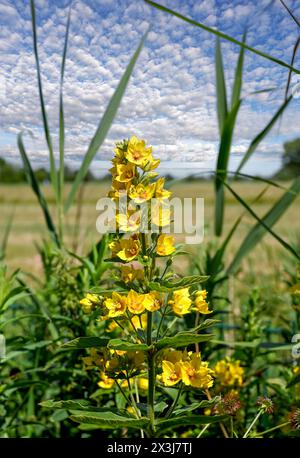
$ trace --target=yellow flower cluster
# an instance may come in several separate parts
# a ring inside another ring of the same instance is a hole
[[[161,308],[163,302],[163,298],[158,292],[154,291],[145,294],[137,292],[131,289],[127,295],[122,295],[116,292],[112,292],[112,297],[104,300],[104,305],[108,311],[107,318],[114,318],[123,315],[128,311],[134,315],[142,314],[146,310],[150,312],[153,312]]]
[[[153,182],[153,179],[158,175],[152,171],[159,165],[160,161],[152,157],[152,147],[147,147],[143,139],[139,139],[134,135],[128,140],[117,144],[115,150],[115,156],[112,161],[113,166],[110,170],[112,177],[112,186],[108,196],[117,201],[123,196],[127,196],[130,203],[126,212],[119,212],[116,217],[117,228],[123,232],[135,232],[139,230],[141,222],[141,210],[135,207],[155,197],[156,200],[152,210],[152,222],[159,227],[163,227],[170,224],[170,209],[165,207],[163,202],[171,196],[171,192],[164,189],[165,178],[161,178]],[[139,168],[142,173],[140,175]]]
[[[80,305],[81,303],[84,312],[86,313],[90,313],[94,310],[96,306],[100,304],[101,302],[98,295],[89,293],[81,300],[80,301]]]
[[[137,351],[110,350],[106,349],[101,352],[95,349],[91,349],[89,356],[83,358],[84,364],[87,370],[94,369],[100,369],[100,381],[98,382],[98,386],[105,389],[111,389],[116,380],[122,387],[128,387],[128,383],[126,379],[131,372],[141,371],[145,370],[144,361],[145,363],[145,356],[143,352]],[[146,383],[144,378],[140,377],[138,383],[141,390],[145,390]]]
[[[225,387],[230,386],[242,386],[243,382],[244,369],[240,365],[240,360],[231,360],[230,357],[222,360],[218,361],[214,368],[215,374],[217,379],[221,385]]]
[[[208,309],[209,305],[206,300],[207,295],[207,291],[205,290],[198,291],[194,293],[194,302],[192,299],[189,292],[189,288],[183,288],[173,292],[172,298],[169,301],[169,303],[172,307],[173,311],[176,315],[181,316],[189,313],[193,310],[199,313],[204,314],[209,314],[213,312]],[[191,306],[194,305],[194,307]]]
[[[165,354],[162,364],[162,369],[163,371],[161,377],[163,383],[167,386],[174,386],[181,380],[186,386],[190,386],[202,389],[212,388],[214,371],[208,367],[208,362],[202,361],[200,353],[185,352],[168,350]]]

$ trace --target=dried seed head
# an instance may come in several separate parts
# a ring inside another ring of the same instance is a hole
[[[289,421],[293,429],[297,430],[300,429],[300,408],[297,408],[289,414]]]
[[[267,397],[262,396],[257,399],[256,403],[260,408],[264,410],[264,412],[268,413],[270,414],[274,412],[274,405],[271,399]]]
[[[233,391],[229,391],[224,397],[223,396],[218,407],[219,410],[223,413],[229,415],[235,415],[237,411],[241,408],[242,405],[239,397],[238,394]]]

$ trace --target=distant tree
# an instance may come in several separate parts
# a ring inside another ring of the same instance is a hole
[[[16,183],[21,182],[25,180],[25,176],[24,171],[20,168],[12,164],[8,163],[2,158],[0,158],[0,183]]]
[[[292,141],[286,142],[283,144],[284,150],[283,161],[283,165],[280,171],[277,173],[276,178],[283,179],[289,179],[298,176],[300,173],[300,137]]]

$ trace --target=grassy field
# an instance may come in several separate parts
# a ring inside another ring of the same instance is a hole
[[[0,185],[0,204],[1,218],[0,231],[2,235],[8,218],[13,214],[13,224],[8,243],[7,258],[8,265],[12,268],[20,268],[32,272],[38,272],[41,267],[35,244],[40,242],[46,235],[44,220],[35,196],[28,185]],[[95,226],[97,216],[96,203],[99,198],[105,195],[109,187],[109,181],[98,183],[86,184],[81,195],[81,205],[74,206],[69,213],[67,219],[67,232],[71,246],[77,244],[79,253],[85,253],[92,242],[100,238]],[[214,191],[212,182],[197,182],[177,182],[172,188],[174,195],[180,197],[205,197],[205,234],[204,243],[208,242],[213,234]],[[278,254],[285,252],[279,243],[270,236],[266,236],[264,240],[253,252],[247,261],[245,267],[251,266],[251,260],[256,260],[256,271],[264,272],[268,270],[270,265],[280,265],[282,257]],[[297,216],[300,211],[300,196],[273,229],[282,237],[290,241],[296,242],[300,232],[300,220]],[[233,186],[237,191],[248,203],[252,203],[266,185],[259,182],[238,182]],[[283,191],[271,186],[261,199],[252,207],[259,216],[263,215],[281,195]],[[225,217],[225,227],[224,234],[226,234],[233,223],[244,210],[231,194],[227,193],[227,203]],[[237,248],[250,227],[255,222],[252,216],[246,212],[241,224],[231,244],[231,253]],[[50,187],[44,186],[43,191],[50,203],[50,210],[54,210],[52,194]],[[289,183],[282,183],[282,186],[288,187]],[[195,250],[194,245],[189,248]],[[65,191],[68,192],[68,186]]]

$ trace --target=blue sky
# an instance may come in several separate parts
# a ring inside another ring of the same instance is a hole
[[[154,154],[164,161],[182,162],[182,169],[193,161],[198,170],[211,170],[214,166],[218,145],[218,132],[216,114],[214,58],[215,40],[210,34],[154,9],[145,4],[143,0],[79,0],[73,2],[69,47],[65,73],[66,161],[77,168],[107,104],[132,54],[149,24],[151,29],[116,118],[107,139],[99,151],[93,166],[93,172],[100,170],[111,157],[114,142],[135,134],[144,138],[154,146]],[[35,139],[27,141],[27,148],[34,166],[46,165],[48,158],[43,137],[33,54],[29,0],[0,0],[0,156],[16,162],[19,158],[15,136],[21,129],[31,129]],[[239,40],[248,25],[247,43],[289,63],[299,30],[278,0],[264,10],[271,0],[209,0],[199,1],[161,0],[161,3],[211,27],[215,27]],[[288,70],[247,51],[245,59],[243,95],[245,99],[241,108],[233,143],[232,170],[253,138],[265,125],[282,102]],[[44,90],[54,144],[57,152],[58,100],[59,72],[69,0],[36,0],[39,48]],[[261,145],[246,171],[268,175],[279,167],[283,141],[298,137],[300,121],[300,98],[293,100],[281,121]],[[239,47],[223,41],[224,62],[229,94]],[[286,0],[295,15],[300,16],[300,4],[295,0]],[[248,93],[270,87],[277,87],[275,92],[253,96]],[[294,66],[300,67],[299,57]]]

